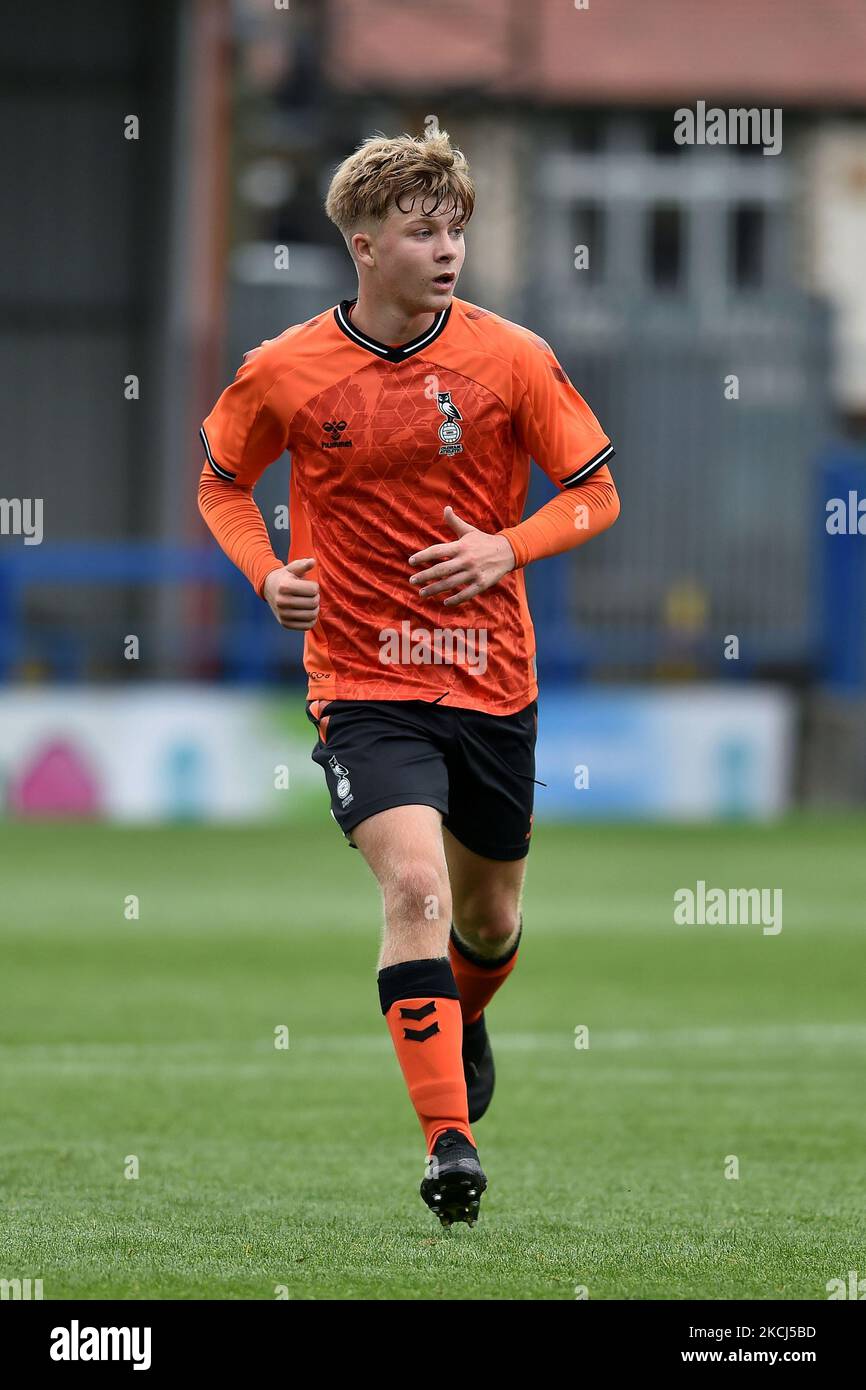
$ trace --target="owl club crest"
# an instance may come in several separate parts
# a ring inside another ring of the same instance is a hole
[[[452,456],[463,451],[463,446],[459,442],[462,436],[462,430],[459,422],[462,418],[457,406],[451,401],[451,392],[437,392],[437,406],[445,417],[437,432],[442,443],[439,451],[440,455]]]
[[[337,779],[336,793],[345,809],[354,798],[351,792],[351,784],[348,774],[348,769],[337,761],[336,755],[332,755],[329,760],[329,766]]]

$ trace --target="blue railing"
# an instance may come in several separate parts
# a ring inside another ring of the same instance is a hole
[[[866,461],[863,450],[852,445],[839,445],[822,459],[816,513],[817,544],[815,548],[815,623],[820,643],[820,663],[825,683],[839,694],[866,693]],[[844,504],[848,530],[836,534],[827,528],[827,502],[835,498]]]
[[[220,610],[213,624],[203,629],[179,622],[160,632],[156,646],[178,668],[171,673],[188,678],[216,668],[225,679],[256,682],[273,678],[289,657],[301,667],[302,635],[281,630],[246,579],[215,546],[190,547],[130,541],[113,543],[51,543],[28,547],[19,542],[5,542],[0,551],[0,681],[15,677],[26,663],[38,663],[53,680],[76,680],[87,675],[101,625],[89,622],[78,631],[74,624],[27,623],[25,609],[28,592],[37,584],[64,588],[70,585],[184,586],[217,584],[221,591]],[[124,634],[114,625],[102,634],[114,653],[120,652]],[[127,625],[143,635],[148,625],[129,618]]]
[[[17,678],[25,667],[36,663],[49,679],[71,681],[91,676],[98,655],[100,668],[117,661],[125,633],[101,620],[27,621],[27,599],[34,586],[130,586],[218,586],[213,621],[203,625],[182,618],[154,629],[132,618],[125,621],[142,636],[145,651],[160,653],[160,674],[176,678],[203,677],[255,683],[302,676],[303,634],[283,631],[246,580],[214,544],[185,547],[154,542],[46,543],[28,547],[15,538],[0,538],[0,681]],[[810,576],[811,604],[799,631],[740,631],[740,660],[725,662],[718,633],[678,636],[660,626],[577,625],[571,607],[574,578],[571,554],[552,558],[526,572],[537,640],[539,675],[547,680],[579,680],[613,668],[639,675],[659,671],[680,659],[717,678],[746,678],[768,668],[794,668],[839,691],[866,692],[866,534],[832,535],[826,529],[826,500],[831,497],[866,496],[866,463],[862,451],[844,445],[831,448],[815,468],[815,502],[803,564]],[[554,489],[536,474],[528,511],[541,506]]]

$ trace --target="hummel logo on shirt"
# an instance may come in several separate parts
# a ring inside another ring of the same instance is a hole
[[[345,447],[352,447],[352,440],[342,440],[341,434],[347,427],[347,423],[344,419],[339,421],[328,421],[324,423],[322,427],[325,432],[329,433],[330,439],[322,441],[322,448]]]

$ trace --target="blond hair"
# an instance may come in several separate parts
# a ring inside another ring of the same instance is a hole
[[[467,161],[460,150],[452,146],[447,131],[436,130],[418,138],[406,134],[391,138],[380,136],[368,137],[337,169],[332,179],[325,202],[325,212],[349,243],[351,235],[365,222],[384,220],[393,205],[406,212],[420,196],[419,212],[427,217],[453,208],[455,218],[462,222],[468,221],[474,209],[475,193]]]

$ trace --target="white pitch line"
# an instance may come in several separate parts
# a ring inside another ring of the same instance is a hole
[[[7,1058],[11,1065],[80,1066],[91,1064],[118,1070],[133,1063],[158,1064],[162,1061],[183,1065],[199,1061],[206,1066],[266,1066],[274,1052],[278,1063],[283,1053],[261,1037],[211,1043],[207,1039],[167,1042],[7,1044],[0,1046],[0,1068]],[[866,1027],[863,1023],[754,1025],[630,1030],[595,1029],[589,1022],[589,1051],[596,1054],[615,1052],[726,1048],[746,1045],[755,1049],[802,1047],[866,1047]],[[289,1046],[285,1053],[342,1055],[349,1060],[353,1054],[390,1053],[392,1044],[385,1034],[323,1035],[293,1030],[289,1022]],[[493,1025],[490,1033],[496,1048],[504,1052],[575,1052],[573,1031],[498,1032]]]

